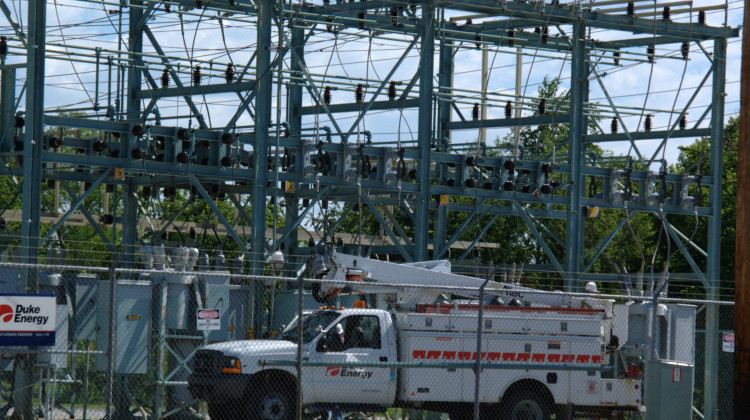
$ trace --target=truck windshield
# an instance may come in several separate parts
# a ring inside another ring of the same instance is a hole
[[[325,328],[341,315],[337,311],[328,311],[320,311],[314,312],[304,318],[303,325],[303,342],[307,343],[318,335],[318,327]],[[297,342],[298,338],[299,329],[296,322],[285,329],[285,332],[278,339]]]

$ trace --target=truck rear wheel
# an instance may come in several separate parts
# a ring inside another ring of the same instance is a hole
[[[291,420],[295,418],[295,408],[293,402],[293,398],[290,396],[288,391],[276,384],[270,383],[268,384],[263,384],[254,392],[255,396],[251,412],[257,413],[257,417],[252,417],[262,420]]]
[[[503,401],[501,408],[501,419],[506,420],[548,420],[551,415],[551,408],[549,402],[541,394],[530,392],[515,392]]]

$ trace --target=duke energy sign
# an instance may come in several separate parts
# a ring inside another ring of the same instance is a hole
[[[51,346],[55,344],[56,309],[56,298],[52,295],[8,295],[0,294],[0,346]]]

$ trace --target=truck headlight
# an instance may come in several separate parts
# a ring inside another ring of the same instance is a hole
[[[223,373],[237,374],[241,374],[242,372],[240,360],[234,357],[225,356],[222,362],[222,366],[221,371]]]

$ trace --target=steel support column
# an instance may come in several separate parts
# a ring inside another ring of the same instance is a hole
[[[38,261],[38,249],[40,230],[42,167],[42,160],[44,128],[44,105],[46,18],[46,2],[42,0],[33,0],[28,2],[29,37],[27,47],[27,68],[26,119],[23,156],[23,176],[22,191],[23,195],[21,233],[21,262],[35,265]],[[26,419],[37,417],[32,413],[33,401],[33,380],[34,356],[30,354],[16,359],[16,371],[13,401],[16,417]],[[21,278],[18,291],[24,293],[38,293],[38,279],[35,270],[29,269]]]
[[[266,195],[268,168],[268,146],[272,99],[272,79],[270,58],[272,25],[271,21],[273,9],[271,0],[260,0],[258,4],[257,53],[256,77],[257,83],[255,131],[256,136],[253,156],[254,172],[252,204],[252,216],[250,258],[251,274],[259,275],[263,273],[263,268],[265,248],[266,204]],[[257,282],[253,285],[254,309],[252,320],[254,331],[259,332],[262,325],[262,290],[262,285]]]
[[[712,216],[708,218],[707,271],[706,276],[710,285],[707,289],[706,300],[719,300],[720,288],[720,255],[723,163],[724,129],[724,116],[726,57],[727,42],[725,38],[716,38],[714,42],[714,51],[712,93],[711,146],[711,160],[710,164],[711,174],[714,180],[714,185],[710,192],[710,201],[712,209]],[[704,419],[716,419],[718,414],[718,389],[719,305],[708,305],[706,310],[704,384]]]
[[[586,60],[585,27],[581,21],[573,26],[571,71],[570,108],[570,123],[568,157],[571,169],[570,174],[569,205],[567,210],[565,252],[565,270],[563,274],[566,290],[575,291],[578,286],[576,281],[580,276],[582,261],[583,239],[583,218],[580,206],[581,195],[585,192],[584,184],[585,180],[581,170],[582,139],[586,132],[587,125],[583,107],[583,103],[586,96]]]
[[[414,244],[414,261],[422,261],[427,259],[427,253],[429,237],[430,171],[430,156],[432,140],[432,122],[434,55],[435,9],[431,4],[422,6],[421,31],[420,82],[418,133],[420,157],[418,168],[419,196],[415,210],[416,218]]]
[[[16,73],[16,68],[8,66],[9,67],[3,67],[0,71],[0,151],[4,152],[12,149],[12,144],[11,140],[13,135],[14,119],[14,113]]]

